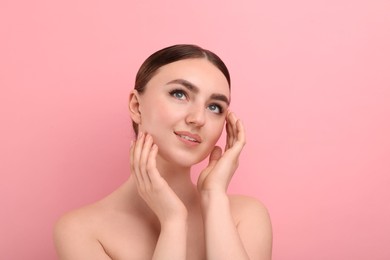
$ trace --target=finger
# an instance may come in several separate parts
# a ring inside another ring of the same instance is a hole
[[[219,159],[220,159],[222,154],[222,150],[220,147],[216,146],[215,146],[211,153],[209,158],[209,162],[207,166],[201,173],[198,178],[197,184],[198,188],[201,188],[202,185],[207,176],[211,171],[217,163]]]
[[[229,148],[231,148],[234,144],[235,140],[235,136],[234,123],[234,116],[233,112],[230,112],[228,117],[227,122],[229,129]]]
[[[140,161],[142,150],[142,149],[144,142],[144,134],[141,132],[139,132],[134,148],[133,157],[133,163],[134,171],[137,177],[139,186],[137,187],[143,189],[144,187],[144,182],[143,177],[140,171]]]
[[[232,147],[234,139],[233,136],[233,128],[231,122],[231,113],[233,112],[229,112],[229,114],[226,120],[227,134],[228,132],[227,139],[227,145],[228,145],[227,147],[228,149]]]
[[[130,163],[131,171],[133,174],[133,164],[134,158],[133,160],[134,148],[134,140],[132,140],[130,144],[130,148],[129,155]]]
[[[149,155],[153,142],[152,138],[149,134],[145,134],[145,141],[143,146],[140,158],[140,172],[142,176],[145,186],[145,188],[150,189],[151,182],[147,171],[147,164]]]
[[[228,147],[230,146],[229,144],[230,140],[229,135],[230,137],[230,129],[228,125],[228,124],[227,120],[225,123],[226,135],[225,150],[225,151],[230,148]]]
[[[155,144],[153,144],[151,148],[151,150],[148,157],[147,166],[147,170],[150,180],[152,184],[156,184],[160,179],[161,181],[161,176],[158,171],[156,165],[156,160],[158,152],[158,146]]]
[[[237,125],[238,135],[237,137],[240,144],[245,145],[246,141],[246,135],[245,128],[241,120],[238,120],[236,124]]]
[[[138,187],[139,183],[139,182],[137,174],[135,173],[134,162],[134,155],[135,141],[131,141],[130,148],[130,168],[131,174],[135,177],[137,184]]]
[[[220,158],[222,154],[222,150],[219,146],[215,146],[211,153],[209,158],[209,162],[208,166],[212,166],[215,165]]]
[[[230,120],[231,126],[232,124],[233,134],[232,132],[233,140],[233,146],[234,144],[237,140],[237,129],[236,125],[237,119],[234,113],[231,113]]]
[[[241,120],[237,120],[236,124],[237,134],[237,141],[234,146],[236,147],[238,153],[239,152],[243,149],[243,148],[246,142],[246,140],[245,129]]]

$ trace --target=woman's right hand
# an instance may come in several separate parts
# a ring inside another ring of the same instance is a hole
[[[165,223],[180,220],[185,220],[187,217],[187,209],[183,203],[160,174],[156,166],[156,159],[158,151],[157,145],[153,143],[153,139],[151,135],[140,132],[139,133],[136,141],[132,143],[130,153],[130,164],[132,173],[135,177],[139,194],[157,216],[162,226]]]

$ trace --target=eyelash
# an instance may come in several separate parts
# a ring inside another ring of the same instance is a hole
[[[179,93],[183,94],[183,96],[187,98],[188,96],[186,92],[187,91],[185,91],[181,89],[175,89],[169,92],[169,93],[171,96],[180,100],[181,100],[183,99],[179,98],[176,96],[175,95]]]
[[[184,100],[182,99],[184,98],[188,98],[188,96],[187,92],[181,89],[175,89],[169,92],[170,96],[171,96],[179,100]],[[224,112],[224,108],[220,105],[216,103],[213,103],[208,106],[209,109],[211,106],[215,106],[219,111],[220,112],[214,112],[213,110],[209,110],[212,112],[218,114],[222,114]],[[178,96],[175,96],[179,93],[183,95],[183,97],[183,98],[176,97]]]
[[[214,103],[215,104],[210,104],[208,107],[210,108],[212,106],[216,106],[219,111],[220,112],[215,112],[218,114],[222,114],[224,111],[223,107],[219,105]]]

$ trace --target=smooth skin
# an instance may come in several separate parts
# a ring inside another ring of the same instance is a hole
[[[110,195],[95,203],[65,214],[56,224],[54,237],[59,259],[167,259],[171,260],[180,259],[235,259],[271,259],[272,237],[271,223],[266,208],[256,199],[245,196],[227,194],[227,188],[238,166],[240,154],[245,144],[245,132],[243,124],[233,113],[228,110],[230,95],[228,84],[224,76],[215,66],[205,59],[187,59],[168,64],[160,68],[147,85],[145,92],[141,94],[134,90],[130,96],[129,107],[132,120],[139,125],[139,134],[130,149],[130,169],[132,173],[127,181]],[[200,174],[196,186],[191,182],[190,167],[209,156],[209,164]],[[224,129],[226,129],[226,145],[224,151],[215,145]]]

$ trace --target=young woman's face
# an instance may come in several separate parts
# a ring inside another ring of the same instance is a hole
[[[159,155],[164,160],[184,166],[191,166],[201,161],[209,155],[220,136],[224,127],[225,120],[230,99],[229,85],[223,73],[214,65],[205,59],[185,59],[165,65],[159,69],[154,77],[149,81],[143,94],[139,95],[139,108],[141,121],[138,130],[151,134],[159,149]]]

